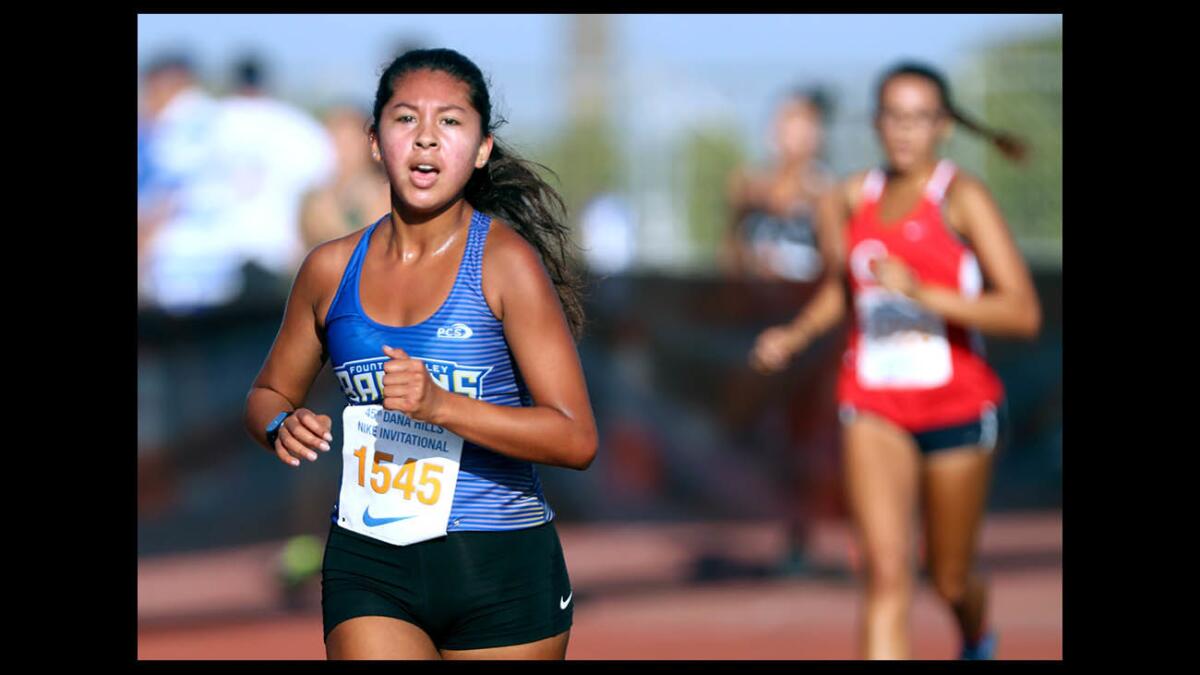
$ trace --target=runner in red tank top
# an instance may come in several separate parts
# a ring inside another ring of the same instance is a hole
[[[1002,384],[983,359],[979,333],[950,322],[900,291],[888,289],[874,274],[875,265],[891,256],[900,259],[921,283],[955,291],[968,298],[978,297],[982,289],[980,270],[971,248],[943,222],[942,211],[945,190],[958,172],[952,161],[940,160],[912,210],[894,222],[885,222],[880,213],[880,198],[886,185],[885,173],[875,168],[867,174],[856,210],[846,231],[846,249],[850,252],[847,277],[856,309],[838,388],[843,409],[875,413],[914,433],[977,421],[984,410],[994,410],[1003,395]]]
[[[1010,157],[1020,158],[1024,148],[1010,137],[979,127],[953,108],[942,75],[921,65],[903,64],[888,71],[879,84],[875,124],[887,157],[887,169],[857,172],[823,197],[818,220],[827,274],[820,291],[791,323],[763,331],[750,356],[752,366],[765,373],[781,371],[792,357],[851,312],[851,338],[844,355],[838,393],[842,409],[844,463],[849,504],[864,556],[866,595],[861,630],[863,655],[868,658],[908,658],[908,620],[913,584],[914,510],[922,503],[928,564],[936,590],[951,610],[963,637],[962,658],[991,658],[996,636],[986,625],[986,586],[971,570],[998,431],[1004,388],[983,357],[979,332],[1032,339],[1040,328],[1040,308],[1028,270],[986,186],[936,154],[953,121],[987,137]]]

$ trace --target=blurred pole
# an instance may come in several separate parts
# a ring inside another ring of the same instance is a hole
[[[598,14],[572,15],[570,32],[571,36],[569,83],[569,109],[572,120],[577,123],[594,123],[606,119],[606,104],[609,99],[610,84],[608,74],[610,60],[611,16]]]
[[[566,41],[564,45],[566,82],[563,88],[567,118],[550,163],[557,175],[575,242],[582,245],[580,217],[590,203],[598,197],[615,192],[621,171],[619,140],[613,132],[608,105],[613,89],[611,47],[613,19],[606,15],[593,14],[567,17],[563,32]]]

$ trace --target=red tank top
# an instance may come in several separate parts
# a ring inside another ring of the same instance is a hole
[[[850,221],[846,235],[849,254],[847,271],[853,298],[853,312],[850,339],[843,361],[838,387],[839,402],[880,415],[913,432],[966,423],[979,417],[985,404],[996,405],[1003,396],[1003,384],[984,360],[982,340],[978,332],[948,322],[909,299],[881,288],[871,272],[871,261],[889,255],[902,259],[922,283],[953,289],[970,298],[982,293],[982,275],[972,250],[944,223],[941,213],[942,198],[957,169],[952,162],[943,159],[937,166],[914,210],[895,223],[884,226],[879,217],[879,203],[886,177],[878,168],[869,172],[864,183],[861,202]]]

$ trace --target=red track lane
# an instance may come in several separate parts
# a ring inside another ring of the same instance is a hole
[[[776,526],[716,523],[691,525],[559,526],[578,597],[568,659],[856,659],[855,635],[859,593],[855,583],[772,577],[686,584],[687,565],[697,552],[711,551],[711,541],[722,541],[747,561],[773,559],[782,540]],[[272,592],[264,588],[272,546],[155,560],[139,565],[139,659],[324,659],[320,611],[278,614]],[[1061,516],[1053,514],[990,517],[984,529],[982,551],[992,591],[991,619],[999,634],[998,659],[1062,659]],[[913,657],[921,659],[953,659],[958,647],[951,619],[926,584],[917,593],[913,614]],[[845,563],[847,534],[842,526],[821,529],[816,546],[819,558]],[[250,619],[225,618],[183,623],[189,610],[195,614],[223,610],[249,612]]]

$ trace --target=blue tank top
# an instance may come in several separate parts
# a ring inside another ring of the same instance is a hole
[[[388,359],[381,350],[384,344],[403,349],[409,356],[423,360],[433,379],[444,389],[498,405],[529,406],[533,404],[505,338],[502,324],[493,314],[484,297],[481,278],[482,255],[492,217],[475,211],[470,223],[465,250],[449,297],[433,315],[420,323],[404,327],[389,326],[372,320],[363,312],[359,292],[361,271],[372,234],[383,218],[366,228],[349,261],[325,321],[326,343],[333,370],[345,394],[347,405],[381,404],[383,366]],[[464,440],[459,475],[446,531],[477,530],[513,530],[537,526],[552,519],[554,514],[545,499],[534,463],[505,456]],[[338,507],[335,503],[331,519],[337,523]]]

